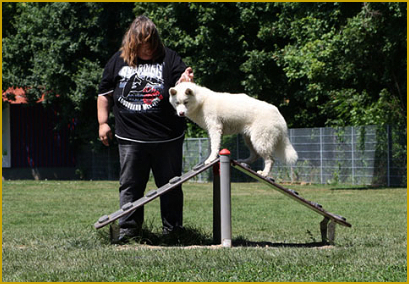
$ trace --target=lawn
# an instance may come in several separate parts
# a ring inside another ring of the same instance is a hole
[[[143,236],[135,242],[127,245],[111,245],[108,226],[96,231],[93,226],[100,216],[114,212],[118,206],[118,183],[110,181],[2,181],[2,278],[3,282],[20,281],[116,281],[120,282],[149,281],[215,281],[219,282],[230,281],[326,281],[349,282],[356,281],[383,282],[407,281],[407,201],[405,188],[355,188],[344,186],[324,186],[320,185],[292,186],[304,198],[322,204],[327,211],[346,217],[352,228],[337,226],[336,231],[335,246],[324,246],[316,244],[321,240],[319,226],[322,216],[260,183],[232,183],[232,219],[233,249],[221,248],[212,244],[212,184],[185,183],[184,188],[185,198],[184,221],[188,233],[176,240],[162,237],[158,199],[145,206],[146,229]],[[150,183],[146,191],[156,188]]]

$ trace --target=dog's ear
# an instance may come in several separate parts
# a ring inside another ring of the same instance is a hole
[[[188,87],[185,91],[185,94],[188,95],[193,96],[194,94],[193,90],[189,88]]]
[[[170,88],[169,91],[169,93],[171,96],[175,96],[177,93],[176,89],[172,88]]]

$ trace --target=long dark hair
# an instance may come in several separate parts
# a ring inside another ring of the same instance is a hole
[[[148,17],[144,16],[138,16],[132,23],[123,38],[122,45],[120,50],[122,51],[121,56],[128,65],[134,67],[137,65],[137,51],[140,44],[148,43],[153,51],[153,60],[156,60],[164,54],[164,46],[161,40],[156,26]]]

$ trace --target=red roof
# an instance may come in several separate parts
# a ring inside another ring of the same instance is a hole
[[[26,104],[27,102],[26,93],[24,89],[22,88],[15,88],[11,87],[4,91],[3,90],[2,99],[4,103],[5,101],[11,104]],[[45,94],[44,96],[44,93],[41,98],[36,102],[38,103],[43,102]]]

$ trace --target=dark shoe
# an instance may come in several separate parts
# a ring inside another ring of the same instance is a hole
[[[117,242],[116,240],[115,244],[126,244],[130,242],[130,240],[134,239],[138,234],[139,230],[135,228],[120,228],[119,232],[119,236]]]
[[[186,231],[184,227],[182,226],[176,226],[171,228],[169,227],[163,227],[162,234],[165,235],[176,234],[174,235],[178,234],[181,234]]]

